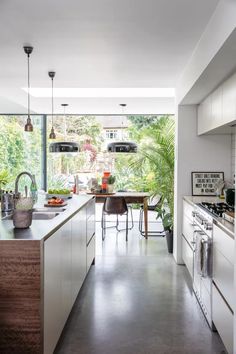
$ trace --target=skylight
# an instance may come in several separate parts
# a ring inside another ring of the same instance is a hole
[[[175,88],[54,88],[54,97],[57,98],[147,98],[170,97],[175,97]],[[51,97],[51,88],[38,88],[30,88],[30,95],[34,97],[41,98],[46,98]],[[28,92],[28,88],[21,88],[25,91]]]

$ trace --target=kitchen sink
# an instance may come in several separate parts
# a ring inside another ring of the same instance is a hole
[[[52,219],[58,215],[59,215],[59,212],[33,212],[33,217],[31,217],[35,220],[45,220]]]
[[[41,212],[35,211],[37,212],[33,212],[32,219],[35,220],[49,220],[54,218],[61,213],[57,212]],[[6,216],[1,219],[3,220],[12,220],[13,218],[13,214]]]
[[[55,207],[53,211],[52,207],[50,208],[44,207],[42,208],[34,208],[33,211],[35,213],[60,213],[65,211],[67,209],[62,207],[57,207],[55,210]]]

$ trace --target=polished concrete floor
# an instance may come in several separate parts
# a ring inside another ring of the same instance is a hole
[[[211,332],[193,294],[187,271],[184,266],[177,266],[172,257],[167,252],[165,238],[151,238],[147,241],[139,235],[137,228],[129,232],[129,243],[125,242],[124,232],[118,234],[111,228],[104,243],[101,242],[101,233],[100,226],[97,222],[97,236],[96,265],[92,266],[67,323],[56,350],[55,354],[142,354],[202,354],[225,353],[223,344],[217,334]]]

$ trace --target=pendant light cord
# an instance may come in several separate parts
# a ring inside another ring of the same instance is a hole
[[[27,54],[28,62],[27,60],[28,72],[28,118],[30,118],[30,62],[29,64],[30,58],[30,54]]]
[[[67,130],[66,121],[66,114],[65,113],[66,107],[64,104],[64,137],[66,141]]]
[[[53,122],[54,124],[53,116],[54,108],[53,93],[53,76],[52,79],[52,129],[54,125]]]
[[[122,131],[121,129],[122,135],[122,139],[121,139],[123,142],[124,138],[124,120],[123,122],[124,116],[124,112],[126,105],[127,104],[120,104],[122,111]]]

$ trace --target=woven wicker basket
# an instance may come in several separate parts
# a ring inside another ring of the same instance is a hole
[[[32,210],[14,210],[13,215],[13,224],[15,228],[21,228],[19,229],[28,228],[31,226],[32,220]]]

